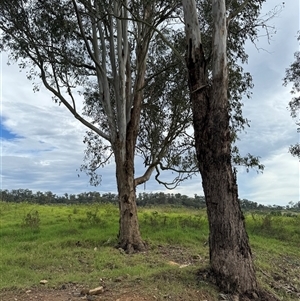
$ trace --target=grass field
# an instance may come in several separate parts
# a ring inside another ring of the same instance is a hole
[[[0,291],[38,286],[41,279],[48,280],[47,287],[58,287],[67,283],[78,283],[90,287],[98,286],[101,281],[111,288],[121,289],[125,286],[132,286],[146,294],[155,295],[157,300],[168,298],[175,300],[202,300],[218,300],[218,292],[214,286],[205,281],[204,277],[199,277],[199,270],[204,270],[209,266],[208,233],[208,225],[205,211],[166,207],[148,208],[139,208],[139,217],[142,236],[149,246],[149,251],[141,254],[127,255],[115,248],[118,229],[118,208],[112,205],[41,205],[22,203],[8,203],[0,202],[0,253]],[[254,256],[258,279],[261,285],[284,300],[300,300],[300,216],[289,217],[254,214],[246,214],[246,224]]]

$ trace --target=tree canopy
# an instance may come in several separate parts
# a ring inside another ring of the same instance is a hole
[[[27,68],[27,77],[36,82],[35,89],[39,88],[39,77],[47,89],[51,91],[55,101],[66,106],[73,115],[89,129],[84,140],[87,146],[85,156],[86,160],[82,167],[91,177],[91,183],[98,184],[99,178],[96,172],[97,168],[111,161],[113,155],[119,150],[118,143],[127,139],[131,130],[133,144],[137,143],[136,154],[140,156],[145,164],[145,172],[136,179],[136,184],[142,183],[149,178],[152,172],[156,169],[156,178],[161,184],[175,186],[186,177],[182,174],[192,175],[196,171],[195,164],[187,164],[187,160],[193,163],[192,144],[192,136],[185,133],[191,122],[190,108],[184,94],[184,68],[180,60],[161,39],[165,34],[176,48],[176,36],[180,34],[180,30],[173,30],[171,22],[176,22],[177,18],[176,11],[179,5],[178,1],[139,1],[134,3],[121,1],[100,1],[93,3],[89,1],[40,1],[1,1],[1,28],[3,33],[0,45],[2,50],[9,51],[11,59],[18,61],[21,68]],[[160,179],[161,172],[171,168],[176,175],[170,184]]]
[[[91,176],[91,183],[98,184],[100,179],[96,172],[98,167],[110,162],[113,158],[113,146],[118,136],[124,140],[127,125],[131,120],[138,128],[136,155],[141,156],[146,168],[144,174],[139,176],[136,183],[141,183],[150,177],[151,173],[156,169],[156,180],[168,187],[173,187],[197,170],[193,145],[193,135],[191,129],[191,114],[188,97],[187,77],[183,61],[185,49],[183,27],[173,25],[182,23],[182,13],[179,1],[138,2],[99,1],[94,3],[85,0],[77,1],[14,1],[1,1],[1,28],[3,33],[0,45],[2,50],[9,51],[11,58],[18,61],[21,68],[26,68],[28,78],[36,81],[35,90],[39,87],[39,78],[52,93],[55,101],[62,104],[81,122],[89,128],[84,141],[86,145],[85,162],[81,167]],[[251,75],[243,70],[241,63],[246,62],[248,57],[244,47],[247,39],[256,40],[259,26],[263,23],[258,17],[263,0],[249,3],[229,25],[228,44],[229,74],[230,78],[228,91],[231,105],[231,125],[233,142],[238,138],[238,132],[250,123],[242,116],[243,97],[251,97],[252,80]],[[212,20],[210,16],[211,6],[210,0],[198,0],[197,4],[203,44],[207,52],[207,73],[211,73]],[[263,165],[259,164],[258,158],[249,154],[241,157],[237,147],[233,147],[234,160],[237,165],[256,166],[263,170]],[[168,183],[161,178],[161,172],[170,169],[177,175]],[[141,62],[137,57],[147,58],[144,83],[141,83]],[[239,1],[229,1],[228,12],[233,12],[239,5]],[[139,105],[134,103],[142,91],[143,99]],[[81,115],[82,101],[85,106]]]

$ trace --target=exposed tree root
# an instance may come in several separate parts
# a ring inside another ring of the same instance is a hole
[[[263,289],[259,289],[258,291],[251,292],[247,292],[243,294],[239,294],[234,292],[222,292],[219,294],[227,298],[223,300],[228,300],[249,301],[280,301],[277,296]],[[208,269],[202,269],[197,272],[197,277],[199,281],[204,281],[214,285],[217,286],[217,283],[216,278],[214,274],[211,270],[212,269],[206,268]]]
[[[119,243],[117,246],[117,248],[121,251],[119,252],[123,252],[127,254],[132,254],[142,252],[144,252],[148,250],[148,247],[146,243],[142,241],[136,244],[126,243]]]
[[[265,290],[261,289],[257,292],[256,292],[239,295],[239,301],[250,301],[254,300],[265,301],[281,301],[275,295]]]

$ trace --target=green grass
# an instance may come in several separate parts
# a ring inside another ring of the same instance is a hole
[[[149,252],[132,255],[125,255],[116,248],[119,216],[118,207],[111,205],[37,205],[25,203],[8,203],[0,202],[0,289],[29,288],[37,285],[41,279],[47,279],[49,287],[56,287],[65,283],[80,283],[91,287],[99,285],[99,277],[116,286],[116,280],[122,277],[122,285],[138,285],[145,293],[158,292],[162,299],[171,294],[175,299],[196,300],[201,293],[201,298],[209,300],[217,300],[218,293],[215,287],[203,281],[197,280],[197,270],[209,267],[208,225],[205,211],[180,208],[163,207],[153,208],[139,208],[140,227],[143,238],[149,245]],[[282,300],[298,300],[293,293],[288,293],[285,286],[287,282],[300,291],[299,275],[300,271],[300,216],[291,217],[279,216],[253,215],[248,214],[245,219],[255,260],[259,282],[262,286],[280,296]],[[182,269],[169,263],[190,264]]]

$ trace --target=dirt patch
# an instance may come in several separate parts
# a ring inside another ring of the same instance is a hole
[[[190,287],[190,285],[183,286],[181,292],[166,291],[163,281],[175,283],[182,280],[177,278],[176,273],[167,270],[162,272],[153,279],[147,279],[145,283],[142,278],[138,277],[133,279],[121,276],[113,279],[104,279],[98,284],[104,287],[104,291],[100,295],[94,296],[88,295],[83,292],[86,288],[81,284],[71,283],[63,284],[58,287],[52,288],[42,285],[20,290],[9,289],[0,291],[0,301],[79,301],[83,300],[94,301],[104,300],[111,301],[137,301],[168,300],[166,299],[187,301],[202,300],[212,301],[216,300],[210,296],[209,293],[200,291],[195,280],[195,287]],[[189,249],[170,245],[164,246],[159,245],[153,252],[155,254],[154,258],[147,256],[147,251],[145,254],[145,260],[149,263],[149,267],[158,265],[164,262],[169,265],[175,265],[179,271],[191,266],[197,266],[200,262],[207,261],[207,258],[203,258],[198,254],[191,254]],[[87,289],[94,289],[92,287]]]
[[[263,282],[269,285],[270,288],[275,292],[281,295],[284,295],[293,300],[300,300],[300,262],[299,258],[294,257],[290,256],[282,255],[273,262],[273,272],[268,272],[264,270],[259,268],[258,270],[261,274],[261,279],[263,279]]]
[[[137,292],[127,292],[126,289],[116,292],[108,290],[105,290],[102,294],[97,296],[93,296],[81,294],[79,289],[68,288],[66,289],[60,289],[35,288],[24,291],[22,290],[11,291],[13,290],[5,291],[0,292],[0,300],[3,301],[79,301],[83,300],[94,301],[104,300],[111,301],[149,301],[156,300],[154,296],[144,296]]]
[[[208,257],[195,253],[185,248],[167,245],[169,246],[157,246],[153,253],[159,258],[159,262],[154,258],[146,256],[145,260],[149,263],[151,268],[152,260],[154,266],[162,262],[164,262],[179,269],[164,270],[151,279],[144,282],[142,278],[134,278],[118,277],[114,279],[103,279],[103,282],[99,283],[104,288],[101,294],[94,296],[86,294],[84,290],[93,289],[94,287],[86,288],[83,284],[71,283],[63,284],[58,287],[52,288],[42,285],[20,290],[9,289],[0,291],[0,301],[79,301],[83,300],[94,301],[104,300],[111,301],[156,301],[173,300],[196,301],[235,300],[232,296],[220,293],[214,294],[213,291],[217,292],[213,279],[210,274],[209,269],[204,268],[196,272],[195,268],[201,265],[206,267],[208,263]],[[282,256],[274,264],[274,270],[267,272],[258,268],[258,272],[263,283],[267,284],[267,289],[278,295],[287,297],[286,300],[300,300],[300,282],[299,278],[300,268],[300,263],[298,258]],[[272,300],[272,295],[260,295],[260,300]],[[188,274],[183,272],[190,267],[195,267],[190,270],[190,283],[186,278]],[[178,286],[181,282],[181,289],[176,291],[172,289]],[[252,299],[247,299],[240,298],[239,301]],[[210,289],[202,290],[203,286]]]
[[[102,300],[111,301],[159,301],[165,300],[192,301],[198,300],[201,301],[215,301],[216,299],[207,294],[197,290],[189,289],[182,291],[182,294],[175,296],[171,294],[162,295],[159,291],[155,290],[154,289],[153,294],[146,294],[142,290],[144,289],[138,289],[127,287],[118,287],[117,290],[106,289],[101,295],[95,296],[80,294],[79,290],[67,289],[61,290],[63,289],[34,288],[26,291],[24,290],[15,290],[2,291],[0,294],[0,301],[80,301],[84,300],[93,301],[98,301]]]

